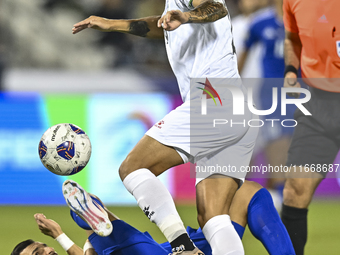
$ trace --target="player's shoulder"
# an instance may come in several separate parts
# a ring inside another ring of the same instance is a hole
[[[270,7],[268,7],[260,10],[252,15],[252,18],[250,23],[250,27],[257,27],[262,26],[271,21],[271,20],[275,20],[276,16],[276,12],[274,8]]]

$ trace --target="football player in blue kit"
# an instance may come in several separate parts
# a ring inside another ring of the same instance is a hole
[[[167,255],[173,251],[169,242],[158,244],[147,232],[143,233],[121,220],[106,208],[99,198],[86,192],[79,184],[73,181],[68,180],[63,183],[63,193],[66,201],[71,210],[71,215],[73,219],[79,226],[87,231],[88,238],[83,250],[76,245],[62,232],[61,228],[55,221],[48,219],[42,214],[36,214],[35,218],[41,232],[57,240],[69,255],[142,255]],[[270,255],[291,255],[295,254],[288,234],[274,206],[270,195],[267,190],[257,183],[246,181],[237,192],[231,208],[231,217],[233,225],[240,238],[242,238],[247,222],[250,230],[255,237],[260,240],[267,250]],[[36,255],[33,251],[37,249],[44,254],[51,254],[56,255],[54,249],[38,242],[31,240],[27,240],[17,245],[11,255]],[[203,234],[201,229],[195,229],[186,227],[190,237],[198,248],[207,255],[213,255],[210,246]],[[107,219],[112,223],[107,229],[113,231],[107,236],[103,237],[99,231],[98,224],[107,224]]]

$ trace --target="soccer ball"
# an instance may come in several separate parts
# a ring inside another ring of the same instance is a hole
[[[66,123],[58,124],[51,127],[44,133],[40,140],[38,151],[42,164],[51,172],[58,175],[72,175],[81,171],[87,164],[91,155],[91,144],[89,138],[82,129],[75,125]]]

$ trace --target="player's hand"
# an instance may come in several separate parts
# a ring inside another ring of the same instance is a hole
[[[101,18],[103,17],[94,16],[90,16],[90,17],[73,25],[72,32],[74,34],[75,34],[87,28],[91,28],[102,31],[107,32],[111,31],[111,24],[109,19]]]
[[[59,224],[56,222],[50,219],[47,219],[45,215],[40,213],[38,213],[34,215],[34,217],[37,223],[39,228],[42,233],[55,239],[57,237],[61,234],[63,233],[63,232]]]
[[[157,26],[159,27],[163,27],[165,30],[170,31],[177,29],[180,25],[188,22],[189,21],[189,17],[188,13],[184,12],[182,12],[179,10],[171,10],[173,11],[169,11],[163,16],[158,20],[158,22]]]
[[[301,84],[299,83],[297,79],[297,75],[296,74],[292,72],[288,72],[285,77],[284,80],[284,87],[287,88],[301,88]],[[289,97],[299,98],[300,94],[301,93],[287,93]]]

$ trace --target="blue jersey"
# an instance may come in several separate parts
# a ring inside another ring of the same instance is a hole
[[[249,49],[253,44],[260,43],[263,47],[263,56],[262,60],[263,68],[263,78],[279,78],[283,77],[284,71],[284,60],[283,51],[285,34],[283,22],[280,18],[277,17],[275,10],[271,8],[266,11],[262,12],[258,16],[254,18],[250,25],[248,36],[245,42],[246,49]]]
[[[121,220],[112,221],[113,231],[108,237],[101,237],[94,233],[89,236],[89,240],[95,249],[98,255],[167,255],[172,252],[171,250],[171,246],[168,242],[159,244],[146,232],[143,233]],[[191,239],[200,250],[206,255],[212,255],[211,247],[205,238],[201,229],[193,229],[187,226],[187,231]],[[234,222],[232,222],[241,240],[244,232],[244,227]],[[78,225],[82,220],[71,211],[72,218],[75,220]]]

